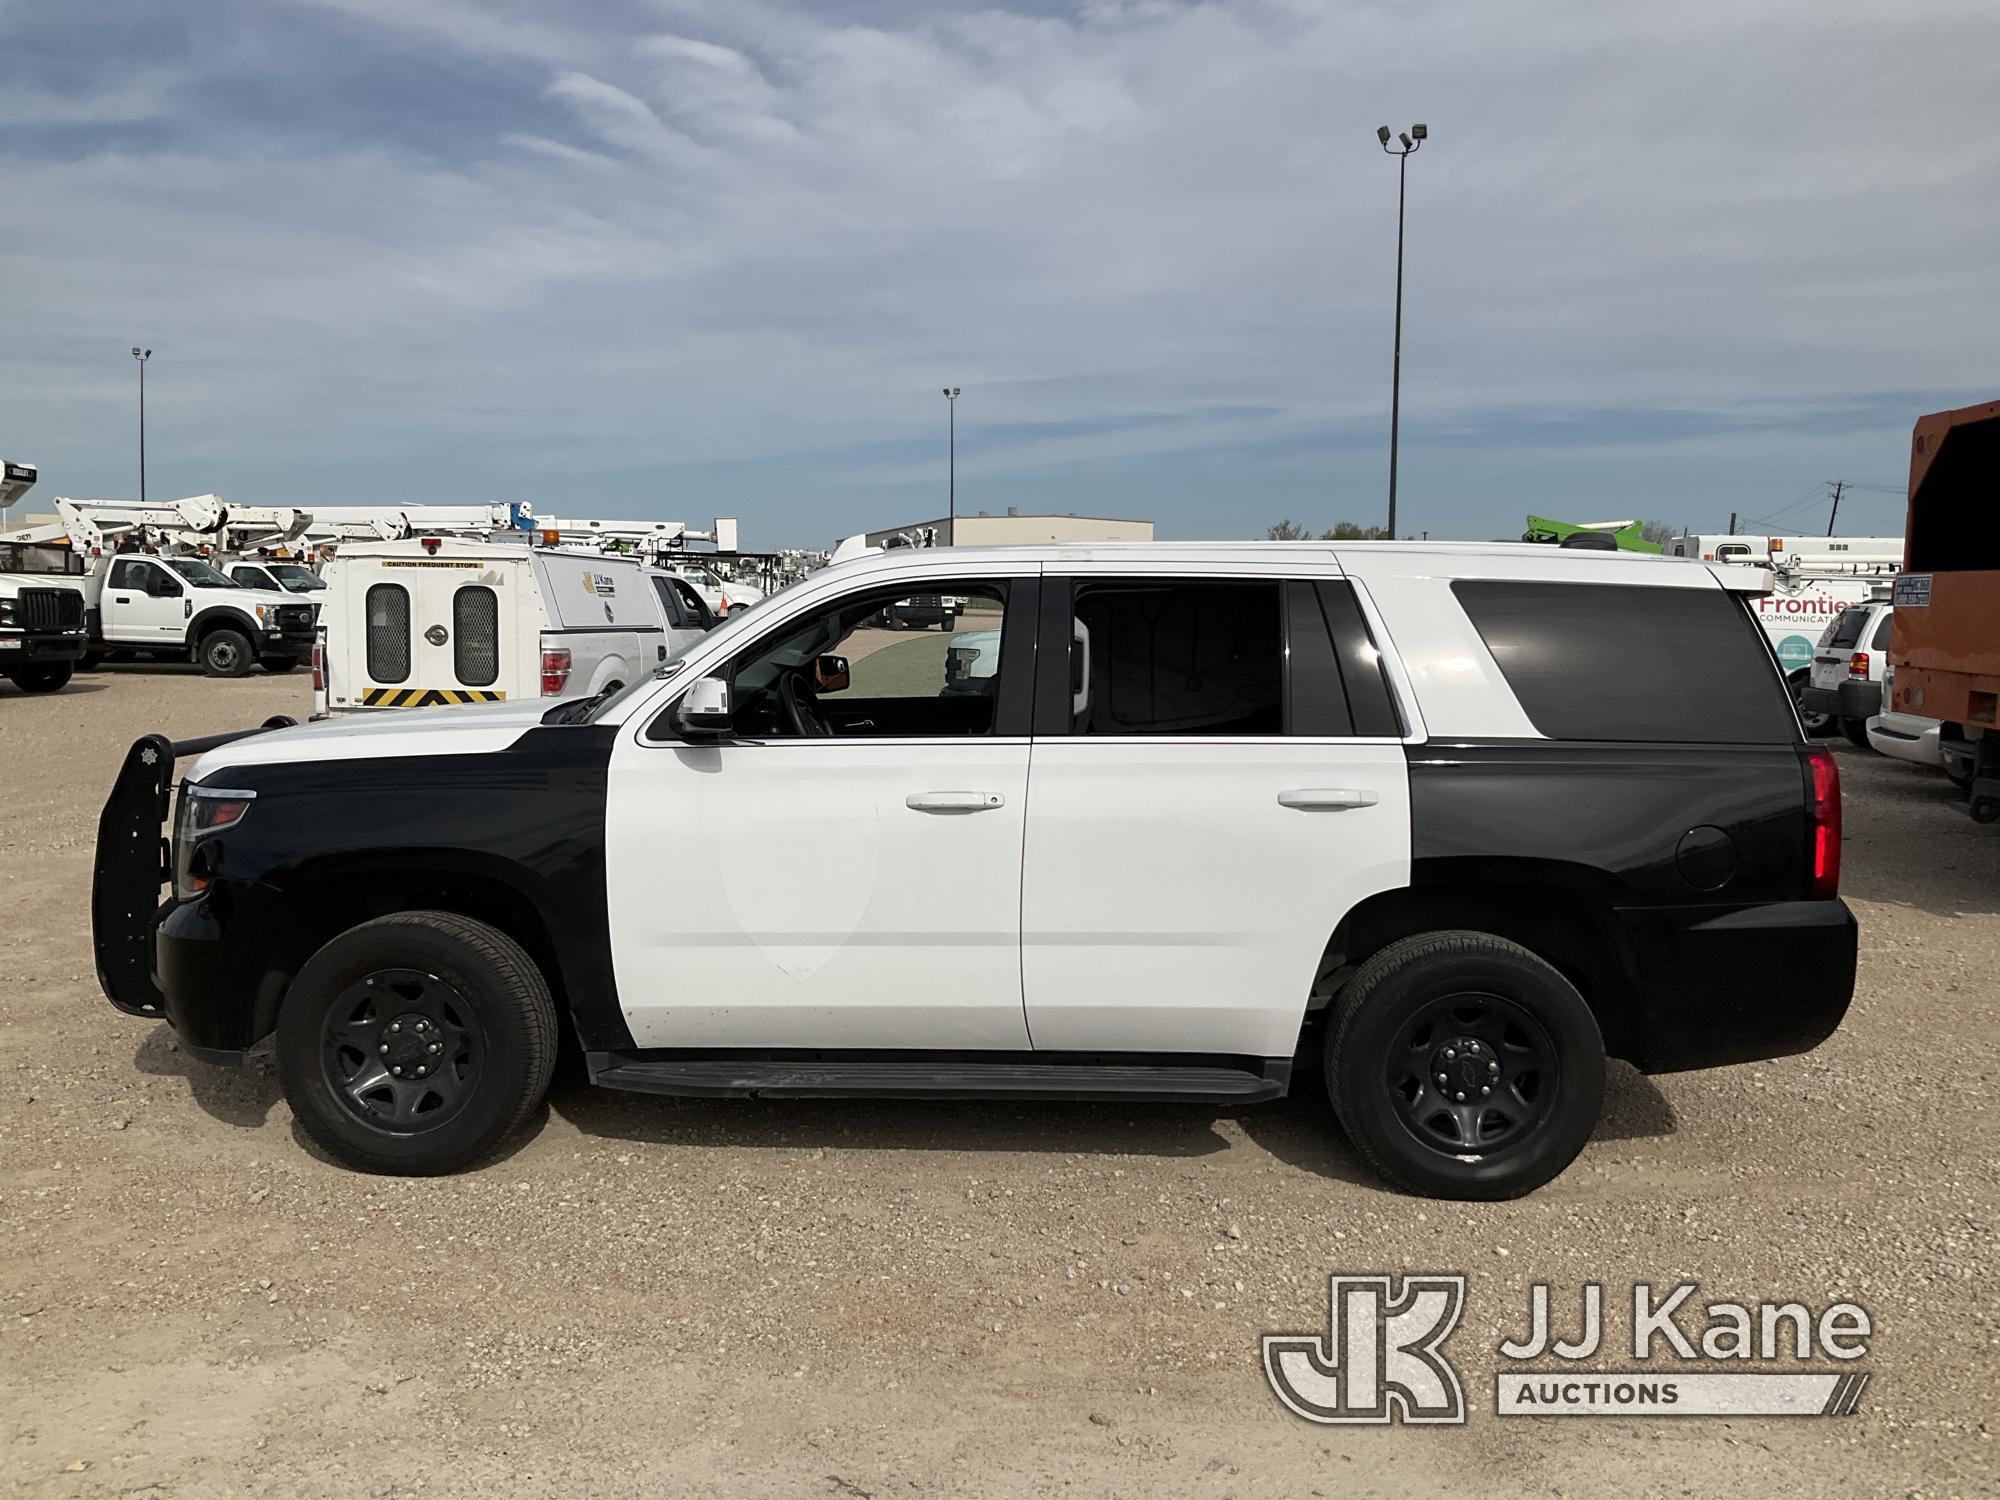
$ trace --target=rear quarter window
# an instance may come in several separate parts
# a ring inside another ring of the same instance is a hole
[[[1542,735],[1559,740],[1664,743],[1792,743],[1799,737],[1795,715],[1762,632],[1736,594],[1717,588],[1459,579],[1451,589],[1492,655],[1528,718]]]

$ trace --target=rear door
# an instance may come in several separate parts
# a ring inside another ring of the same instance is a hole
[[[521,670],[508,659],[518,648],[505,628],[523,580],[519,563],[427,557],[383,559],[371,576],[356,565],[364,585],[360,704],[366,707],[426,707],[502,700],[510,696],[502,674]]]
[[[1044,578],[1022,896],[1022,972],[1028,1027],[1036,1050],[1206,1053],[1290,1057],[1328,937],[1356,901],[1409,882],[1410,824],[1403,728],[1355,591],[1330,563],[1285,580],[1252,574],[1150,573],[1143,578],[1079,564],[1070,578]]]

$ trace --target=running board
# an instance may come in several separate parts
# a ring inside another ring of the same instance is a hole
[[[775,1098],[903,1097],[921,1099],[976,1098],[995,1099],[1148,1100],[1178,1102],[1254,1102],[1282,1097],[1288,1090],[1290,1059],[1250,1060],[1236,1067],[1198,1064],[837,1059],[785,1060],[696,1057],[655,1059],[612,1053],[589,1053],[591,1082],[605,1087],[673,1096]]]

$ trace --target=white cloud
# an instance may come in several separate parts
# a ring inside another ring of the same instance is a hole
[[[525,493],[569,509],[742,509],[767,540],[816,538],[905,508],[926,467],[944,379],[961,384],[961,487],[1064,509],[1161,507],[1183,532],[1239,530],[1298,493],[1360,508],[1380,492],[1396,168],[1374,148],[1373,126],[1427,117],[1433,138],[1411,163],[1404,508],[1485,535],[1543,478],[1542,508],[1635,511],[1782,482],[1790,494],[1847,464],[1856,478],[1894,478],[1914,393],[1991,394],[1993,202],[2000,201],[2000,28],[1944,4],[1594,7],[1516,0],[1486,6],[1088,3],[1073,17],[914,6],[871,24],[762,0],[605,9],[324,0],[289,19],[335,18],[352,76],[392,97],[255,115],[206,106],[245,82],[198,47],[122,86],[130,59],[107,54],[95,89],[0,94],[17,131],[0,166],[7,202],[35,206],[0,250],[0,283],[23,290],[0,375],[4,435],[64,490],[118,489],[130,373],[113,358],[138,335],[159,348],[149,385],[155,482],[304,499],[410,484],[454,497]],[[1204,477],[1233,468],[1272,488],[1270,504]],[[1596,501],[1626,452],[1631,503]],[[1706,474],[1683,432],[1722,429]],[[301,76],[336,65],[313,45],[295,52]]]

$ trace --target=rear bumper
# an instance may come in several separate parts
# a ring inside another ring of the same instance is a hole
[[[84,655],[88,640],[87,633],[80,627],[74,631],[56,632],[26,632],[9,629],[0,631],[0,672],[13,664],[77,661]]]
[[[1881,713],[1881,691],[1879,683],[1858,680],[1844,681],[1835,688],[1807,687],[1801,691],[1800,701],[1803,708],[1810,713],[1827,714],[1846,719],[1864,720]]]
[[[1808,1051],[1836,1031],[1852,999],[1856,970],[1859,927],[1845,903],[1837,899],[1746,906],[1631,910],[1621,913],[1635,961],[1642,1018],[1640,1055],[1631,1059],[1642,1071],[1658,1073],[1768,1059]]]

